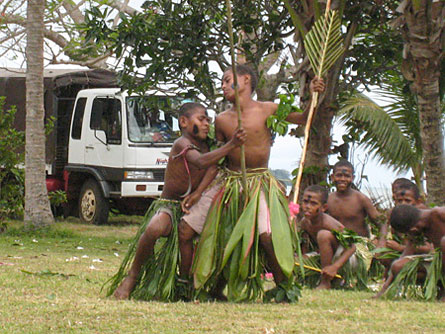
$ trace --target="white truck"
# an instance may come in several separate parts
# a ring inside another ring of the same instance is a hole
[[[103,224],[107,222],[110,210],[114,208],[125,214],[144,214],[151,200],[161,194],[164,182],[164,174],[173,141],[178,137],[179,129],[174,113],[178,106],[178,99],[162,94],[154,94],[142,96],[131,96],[117,87],[114,72],[93,70],[76,72],[45,74],[45,117],[55,116],[55,128],[47,139],[46,151],[47,173],[47,187],[49,191],[65,190],[68,200],[64,209],[65,215],[78,215],[82,221],[95,224]],[[0,96],[6,96],[6,106],[17,105],[16,128],[24,128],[24,101],[19,82],[24,80],[24,76],[15,75],[16,80],[5,80],[5,74],[0,75]]]

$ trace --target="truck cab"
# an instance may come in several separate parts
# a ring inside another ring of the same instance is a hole
[[[78,91],[72,116],[68,144],[68,160],[64,170],[64,181],[70,208],[77,208],[80,219],[86,223],[102,224],[107,221],[108,213],[113,206],[123,213],[145,213],[152,198],[159,196],[163,190],[164,174],[173,141],[178,138],[179,128],[174,112],[178,107],[178,100],[173,97],[156,94],[141,96],[132,96],[117,88],[99,88]]]

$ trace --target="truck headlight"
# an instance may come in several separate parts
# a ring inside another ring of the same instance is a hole
[[[154,176],[152,171],[125,171],[124,174],[124,179],[131,180],[154,179]]]

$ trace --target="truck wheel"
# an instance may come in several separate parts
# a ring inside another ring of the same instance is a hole
[[[101,190],[98,184],[94,180],[90,179],[83,184],[80,192],[79,203],[79,217],[81,221],[85,223],[99,225],[106,224],[108,220],[109,208],[109,203],[108,199],[104,198]]]

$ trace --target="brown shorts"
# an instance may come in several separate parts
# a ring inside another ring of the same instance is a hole
[[[214,198],[218,192],[221,188],[221,184],[217,183],[204,191],[199,201],[191,207],[188,214],[185,214],[182,218],[196,233],[201,234],[205,223],[208,212]],[[258,222],[259,234],[267,233],[271,233],[270,220],[270,214],[269,209],[266,202],[264,193],[262,191],[260,195],[260,200],[258,214]]]

